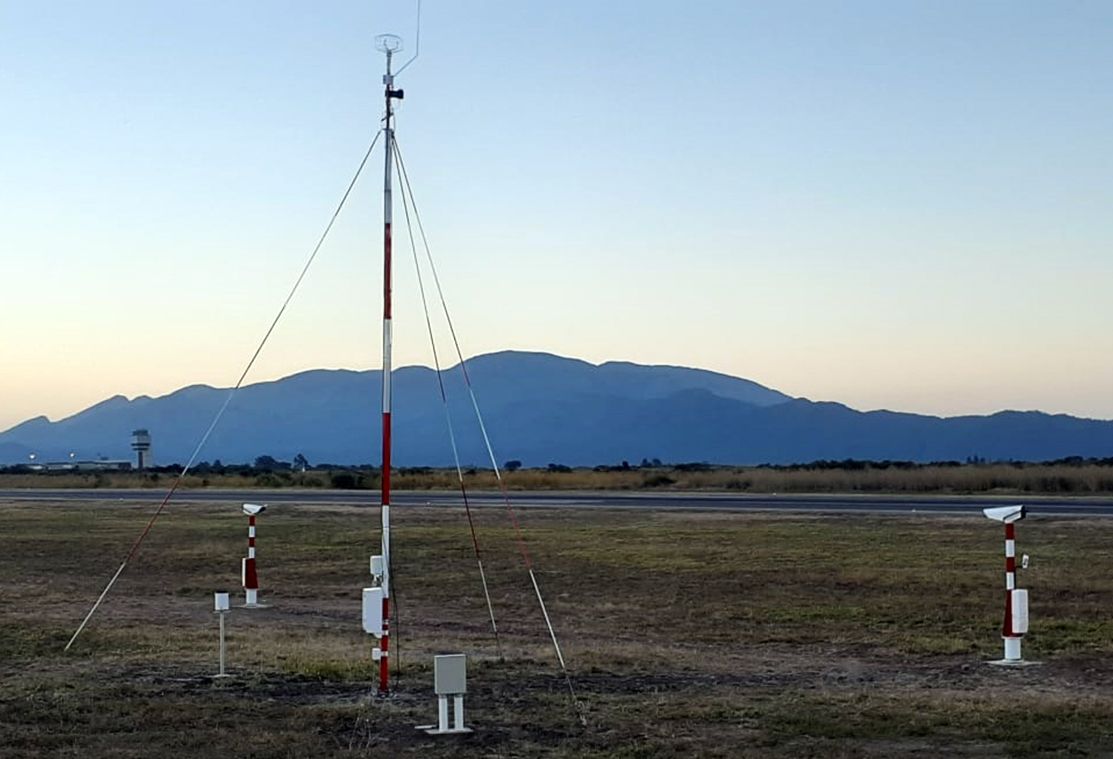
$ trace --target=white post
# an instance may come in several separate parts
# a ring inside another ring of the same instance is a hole
[[[219,635],[220,639],[219,648],[219,671],[218,676],[222,677],[226,676],[225,668],[226,650],[225,625],[225,612],[219,612]]]
[[[225,617],[230,607],[229,598],[229,594],[225,592],[216,592],[214,595],[214,610],[217,614],[219,618],[219,673],[214,677],[221,678],[228,677],[225,666],[226,660],[226,640]]]
[[[464,697],[461,693],[454,696],[454,730],[462,733],[465,729],[464,722]]]
[[[444,732],[449,729],[448,712],[448,700],[446,695],[440,695],[438,698],[438,730]]]

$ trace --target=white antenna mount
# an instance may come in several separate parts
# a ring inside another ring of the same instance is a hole
[[[399,36],[392,34],[382,34],[375,37],[375,48],[381,52],[392,54],[399,52],[403,49],[403,41]]]
[[[387,54],[388,58],[399,52],[403,49],[403,42],[399,36],[392,34],[383,34],[375,36],[375,43],[376,49]],[[414,54],[393,74],[399,74],[417,59],[420,53],[421,25],[421,0],[417,0]]]

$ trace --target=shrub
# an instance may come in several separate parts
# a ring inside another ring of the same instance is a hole
[[[356,489],[356,477],[350,473],[344,472],[342,473],[335,473],[330,476],[330,486],[335,489]]]
[[[657,474],[646,477],[643,483],[645,487],[655,487],[668,486],[673,484],[677,481],[662,473],[663,474]]]

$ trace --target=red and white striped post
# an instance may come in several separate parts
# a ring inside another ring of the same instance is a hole
[[[379,694],[389,694],[390,545],[390,478],[391,474],[392,322],[392,201],[393,121],[393,101],[403,99],[404,91],[394,89],[394,78],[391,70],[392,56],[401,49],[401,40],[393,35],[382,35],[378,40],[378,47],[386,54],[386,72],[383,78],[385,88],[384,151],[384,230],[383,245],[384,267],[383,291],[382,384],[381,544],[381,574],[378,579],[382,594],[381,632],[378,646],[372,653],[379,663]]]
[[[1027,590],[1016,587],[1016,575],[1015,523],[1026,516],[1025,506],[1012,506],[984,509],[983,512],[988,518],[1003,522],[1005,531],[1005,606],[1002,633],[1004,644],[1004,658],[999,662],[1005,664],[1018,664],[1023,662],[1021,651],[1021,639],[1028,629],[1028,605]]]
[[[245,591],[245,608],[260,608],[257,596],[259,587],[256,568],[256,516],[266,510],[266,505],[243,504],[242,509],[244,514],[248,515],[248,540],[247,555],[242,561],[241,573],[242,585]]]

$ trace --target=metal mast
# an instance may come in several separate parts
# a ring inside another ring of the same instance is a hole
[[[393,35],[383,35],[377,38],[377,48],[386,54],[386,72],[383,79],[385,93],[384,142],[385,146],[383,215],[384,221],[383,253],[384,261],[383,291],[382,390],[381,543],[382,567],[381,587],[383,592],[382,607],[382,634],[380,638],[379,681],[379,693],[389,693],[389,633],[391,576],[390,531],[391,420],[392,326],[392,196],[393,128],[393,100],[403,98],[403,91],[393,89],[394,79],[391,68],[393,54],[401,50],[401,39]]]

